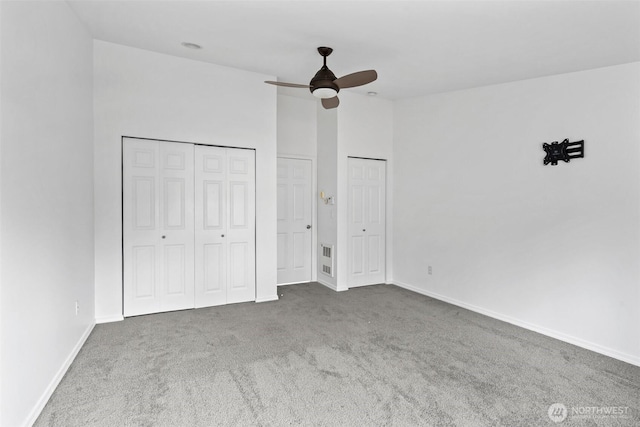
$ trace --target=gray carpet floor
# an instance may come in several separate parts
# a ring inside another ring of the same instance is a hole
[[[336,293],[316,283],[279,287],[280,301],[259,304],[249,303],[128,318],[122,322],[96,326],[34,426],[282,426],[291,425],[346,426],[545,426],[549,425],[640,426],[640,368],[394,286],[378,285]],[[626,415],[580,417],[571,413],[573,407],[628,407]],[[570,414],[561,424],[555,424],[548,415],[548,407],[555,403],[564,403]]]

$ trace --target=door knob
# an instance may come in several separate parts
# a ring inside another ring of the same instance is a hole
[[[164,235],[163,234],[162,239],[165,239],[167,237]]]
[[[224,238],[226,236],[223,234],[220,236]]]
[[[366,232],[366,229],[361,230],[364,232]]]
[[[311,225],[307,225],[306,227],[307,229],[311,229]]]

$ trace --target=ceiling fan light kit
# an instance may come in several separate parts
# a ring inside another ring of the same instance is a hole
[[[331,98],[336,96],[338,92],[339,89],[320,87],[316,88],[311,88],[312,93],[316,98],[323,99]]]
[[[268,81],[264,82],[270,84],[279,86],[301,88],[308,88],[314,97],[321,99],[323,107],[326,109],[336,108],[339,104],[338,93],[341,89],[360,86],[373,82],[377,79],[377,74],[375,70],[367,70],[349,74],[340,78],[336,78],[335,74],[328,68],[326,64],[328,56],[332,53],[333,49],[329,47],[318,47],[318,52],[323,58],[323,66],[310,81],[309,85],[304,85],[291,83]]]

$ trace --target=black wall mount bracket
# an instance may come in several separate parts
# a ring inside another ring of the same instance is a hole
[[[573,142],[569,142],[569,139],[564,139],[560,144],[556,140],[550,144],[544,142],[542,145],[546,155],[543,161],[544,165],[549,165],[547,164],[556,165],[561,160],[568,163],[572,158],[584,158],[584,140]]]

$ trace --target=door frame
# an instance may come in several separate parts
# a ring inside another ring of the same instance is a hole
[[[121,247],[120,251],[121,271],[121,312],[122,318],[117,320],[125,320],[125,271],[124,267],[125,263],[124,254],[125,247],[124,232],[124,175],[125,171],[124,152],[124,147],[125,139],[143,140],[165,142],[206,146],[235,149],[250,150],[254,151],[254,169],[256,184],[257,182],[257,152],[256,148],[241,147],[188,141],[183,141],[155,138],[121,135],[120,148],[120,210],[121,215],[120,222],[120,237]],[[254,248],[254,255],[255,269],[254,282],[256,298],[254,302],[258,302],[258,262],[257,253],[258,249],[257,244],[258,229],[257,218],[257,210],[254,216],[254,240],[256,244]],[[257,188],[254,192],[254,204],[257,208]],[[312,175],[313,173],[313,164],[312,166]]]
[[[302,155],[292,154],[278,153],[276,160],[280,158],[298,160],[307,160],[311,161],[311,178],[310,195],[312,216],[311,243],[311,281],[313,282],[317,281],[317,219],[317,202],[316,198],[317,188],[317,162],[315,157]],[[288,283],[277,286],[284,286],[296,283]]]

